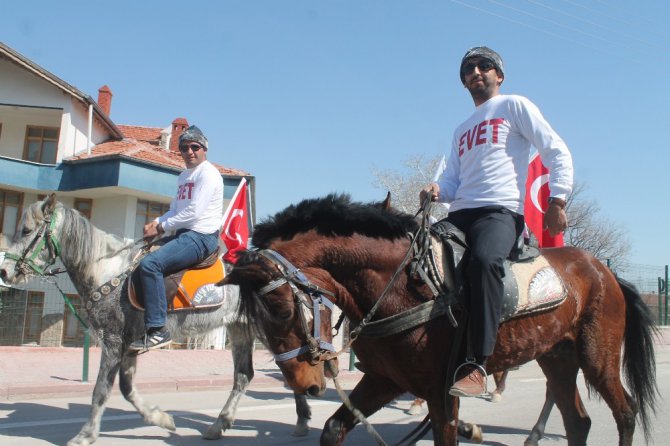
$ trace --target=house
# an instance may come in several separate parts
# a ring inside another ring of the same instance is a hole
[[[0,251],[11,242],[24,207],[54,191],[61,202],[82,212],[101,230],[131,239],[141,239],[143,225],[166,211],[174,193],[177,177],[184,166],[177,147],[179,135],[188,125],[186,118],[177,118],[164,128],[116,124],[110,117],[113,93],[108,86],[100,87],[97,101],[4,44],[0,44]],[[80,345],[83,337],[81,326],[67,306],[63,295],[51,284],[38,280],[30,283],[25,291],[11,290],[0,297],[0,345],[16,345],[34,343],[45,346]],[[229,202],[243,177],[247,179],[251,193],[250,208],[255,216],[255,178],[245,171],[217,165],[224,180],[224,202]],[[58,284],[76,310],[78,303],[76,292],[67,277],[58,277]]]

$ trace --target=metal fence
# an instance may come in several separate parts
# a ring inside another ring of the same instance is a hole
[[[623,262],[614,271],[619,276],[632,283],[637,287],[643,298],[654,314],[657,315],[657,321],[659,325],[666,325],[670,324],[670,320],[668,314],[668,265],[662,266],[658,266]]]

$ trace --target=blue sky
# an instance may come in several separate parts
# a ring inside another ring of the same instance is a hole
[[[470,46],[488,45],[504,58],[506,77],[502,92],[525,95],[535,102],[572,150],[577,180],[586,184],[586,197],[598,201],[603,217],[628,229],[633,247],[630,262],[660,266],[670,262],[670,243],[666,232],[670,221],[666,174],[670,166],[670,148],[667,141],[670,93],[665,77],[670,70],[670,44],[669,7],[667,1],[585,0],[475,0],[375,1],[371,0],[165,1],[23,1],[3,13],[2,42],[96,99],[99,86],[108,85],[114,93],[111,117],[118,124],[166,127],[175,117],[184,117],[201,128],[210,140],[209,158],[215,162],[248,171],[257,177],[257,217],[262,218],[300,200],[343,191],[362,201],[381,200],[386,192],[374,187],[371,169],[400,169],[402,161],[415,154],[439,155],[448,150],[453,129],[473,111],[473,103],[457,77],[460,58]]]

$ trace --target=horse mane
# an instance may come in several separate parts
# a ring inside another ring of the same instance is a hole
[[[73,263],[84,269],[97,268],[100,259],[109,255],[115,254],[127,243],[124,239],[112,234],[108,234],[97,228],[84,216],[78,211],[70,208],[58,202],[56,206],[59,216],[64,219],[60,228],[67,228],[67,237],[58,237],[64,245],[62,249],[67,251],[67,255]]]
[[[323,198],[307,199],[302,201],[296,205],[292,205],[275,215],[264,220],[255,227],[252,240],[254,246],[261,249],[267,248],[274,239],[288,240],[300,233],[314,230],[320,234],[328,236],[349,236],[355,233],[375,238],[395,239],[405,237],[408,232],[416,231],[417,223],[412,216],[393,209],[383,209],[382,202],[363,203],[353,202],[348,194],[330,194]]]

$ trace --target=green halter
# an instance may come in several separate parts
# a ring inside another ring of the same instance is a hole
[[[7,252],[5,257],[16,261],[16,270],[23,270],[25,274],[26,267],[38,274],[42,276],[46,274],[46,269],[55,263],[56,259],[61,253],[60,243],[54,234],[54,230],[57,220],[57,213],[55,208],[50,218],[44,220],[44,223],[36,235],[24,251],[21,256]],[[50,257],[48,262],[45,267],[40,267],[35,260],[46,246],[49,251]]]

